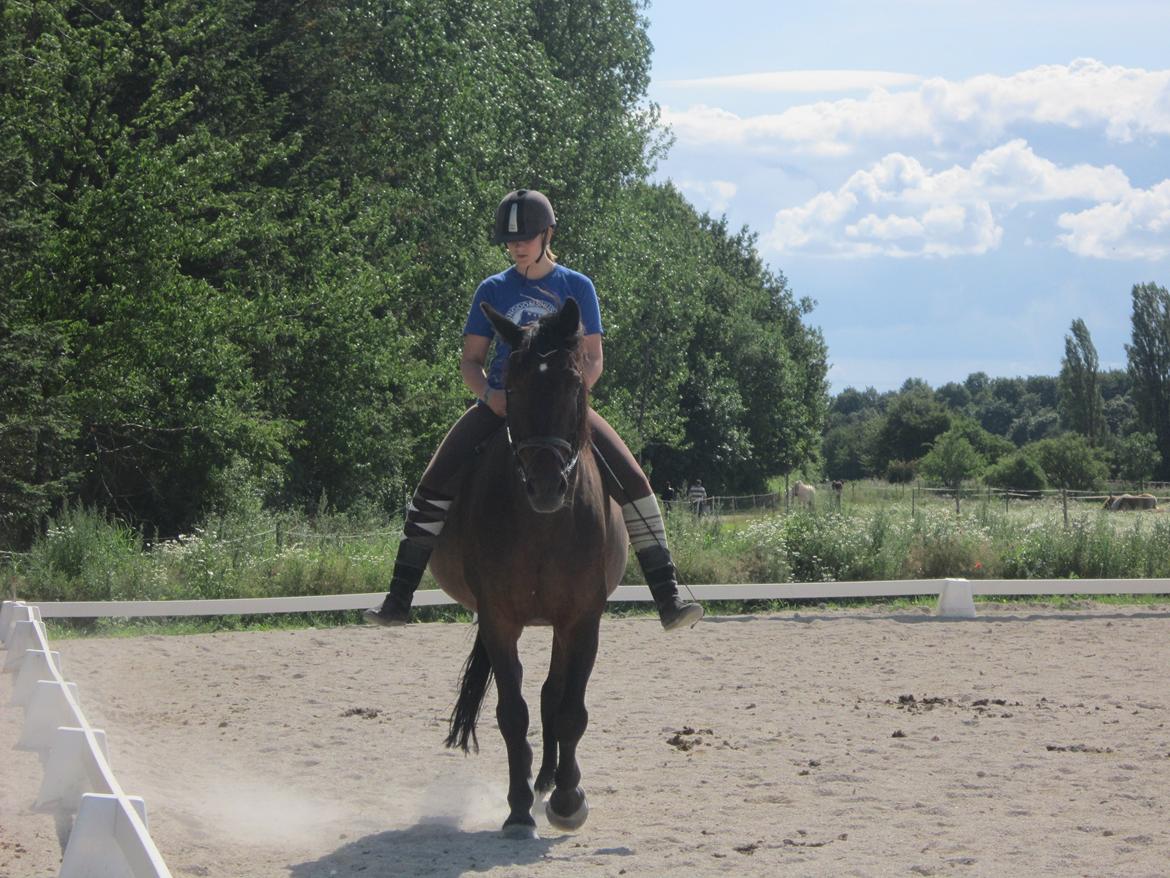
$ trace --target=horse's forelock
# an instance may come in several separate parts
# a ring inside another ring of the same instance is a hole
[[[542,316],[537,322],[526,329],[524,340],[519,351],[523,353],[531,353],[546,359],[559,350],[565,350],[570,356],[570,361],[579,366],[578,357],[582,333],[579,327],[573,332],[567,334],[563,332],[558,321],[559,312]]]

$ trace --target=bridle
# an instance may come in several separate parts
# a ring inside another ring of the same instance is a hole
[[[560,463],[559,476],[568,481],[579,460],[580,450],[567,440],[556,436],[533,436],[517,441],[513,437],[508,420],[511,410],[510,404],[506,409],[505,430],[508,443],[518,473],[522,483],[527,485],[530,477],[520,452],[531,449],[552,451]],[[546,353],[538,353],[537,356],[546,359],[558,351],[554,350]],[[505,394],[510,396],[510,391],[505,387]]]
[[[527,484],[529,476],[520,452],[529,449],[544,449],[552,451],[560,462],[559,476],[567,480],[576,466],[580,456],[580,449],[575,449],[571,443],[559,437],[549,436],[534,436],[517,442],[513,439],[509,425],[505,425],[508,442],[522,483]]]

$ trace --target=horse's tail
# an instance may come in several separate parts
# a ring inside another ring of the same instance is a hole
[[[449,733],[444,744],[449,748],[460,747],[466,754],[474,746],[475,752],[479,750],[475,729],[486,691],[492,677],[492,667],[481,636],[477,633],[475,642],[462,672],[459,694],[449,721]]]

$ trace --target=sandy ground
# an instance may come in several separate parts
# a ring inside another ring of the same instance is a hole
[[[174,875],[240,878],[340,876],[762,875],[1166,876],[1170,871],[1170,606],[1053,611],[1015,606],[961,622],[863,612],[724,618],[666,637],[651,618],[606,621],[589,696],[591,723],[581,748],[583,780],[593,811],[576,834],[559,833],[538,813],[539,841],[502,840],[506,768],[490,694],[480,726],[481,754],[469,757],[442,747],[457,676],[470,646],[470,625],[428,624],[401,630],[356,628],[54,642],[91,722],[108,733],[113,767],[127,793],[146,797],[152,834]],[[4,674],[0,695],[0,876],[56,876],[61,852],[53,816],[30,811],[41,775],[36,755],[13,749],[23,712],[8,705],[13,677]],[[539,694],[550,632],[535,628],[521,641],[536,744]]]

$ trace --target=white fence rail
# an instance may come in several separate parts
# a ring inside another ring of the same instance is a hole
[[[44,776],[34,807],[67,816],[75,813],[59,873],[60,878],[169,878],[172,877],[148,832],[144,800],[124,794],[109,765],[104,731],[91,727],[80,707],[76,684],[67,682],[60,671],[60,653],[50,650],[39,607],[6,600],[0,607],[0,642],[5,648],[4,671],[16,674],[11,702],[25,709],[25,722],[17,747],[41,752]]]
[[[1058,579],[1036,580],[997,579],[931,579],[858,582],[830,582],[692,585],[686,588],[696,599],[708,601],[827,599],[942,595],[947,590],[966,589],[974,596],[1008,595],[1137,594],[1170,594],[1170,579]],[[201,600],[150,601],[92,601],[47,602],[39,604],[41,618],[115,618],[269,614],[358,610],[379,604],[384,595],[380,592],[316,596]],[[610,602],[644,602],[652,600],[647,586],[619,586],[611,596]],[[452,605],[455,601],[437,589],[418,590],[413,601],[416,606]]]

